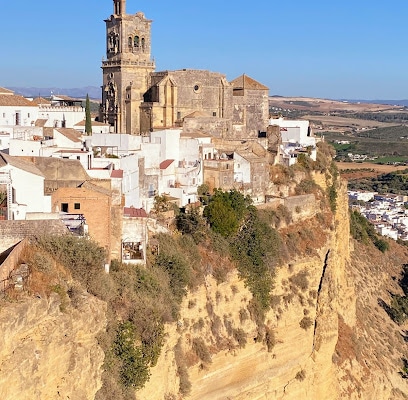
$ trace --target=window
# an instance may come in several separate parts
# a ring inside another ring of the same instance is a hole
[[[149,184],[148,197],[151,198],[155,196],[156,194],[156,192],[154,188],[153,184]]]
[[[16,112],[15,117],[15,125],[19,126],[21,123],[21,114],[20,112]]]
[[[217,115],[217,113],[215,112],[213,112],[213,116],[216,117]]]
[[[177,112],[177,120],[180,120],[181,118],[181,112]]]
[[[125,242],[122,242],[122,260],[142,260],[143,258],[143,246],[142,242],[123,241]]]
[[[4,114],[3,112],[3,118],[7,117],[6,116],[5,112]]]
[[[139,47],[139,36],[135,36],[134,39],[134,47]]]
[[[146,48],[145,47],[145,40],[143,37],[141,41],[142,45],[142,49]]]
[[[80,208],[80,203],[74,203],[74,208],[75,210],[79,210]]]
[[[28,113],[27,117],[30,118],[30,113]]]
[[[131,47],[132,47],[132,37],[129,37],[128,40],[128,46]]]
[[[61,203],[61,211],[64,212],[68,212],[68,203]]]

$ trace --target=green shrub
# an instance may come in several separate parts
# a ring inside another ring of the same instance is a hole
[[[241,324],[247,320],[249,318],[247,310],[245,308],[241,308],[239,312],[239,317]]]
[[[298,381],[303,381],[306,377],[306,371],[302,369],[303,370],[298,371],[295,377],[295,379],[300,380]]]
[[[185,235],[191,235],[191,236],[197,244],[203,241],[206,236],[207,229],[205,220],[200,214],[198,208],[193,208],[186,212],[180,212],[176,217],[176,223],[177,229]]]
[[[236,261],[238,272],[253,295],[255,300],[264,311],[268,310],[270,306],[270,296],[273,286],[274,268],[279,262],[279,250],[281,245],[279,234],[265,222],[260,220],[257,211],[254,207],[250,207],[244,224],[231,244],[233,257]]]
[[[298,165],[303,167],[306,171],[309,171],[313,169],[313,161],[308,154],[304,153],[299,153],[297,159],[297,163]]]
[[[392,297],[390,308],[390,315],[393,320],[398,324],[400,325],[404,323],[407,319],[408,317],[408,297],[395,294]]]
[[[79,281],[93,294],[98,296],[102,293],[96,293],[91,290],[91,283],[95,276],[104,272],[104,267],[106,256],[106,251],[94,241],[88,239],[67,234],[60,236],[41,236],[37,238],[37,244],[43,249],[53,256],[56,260],[64,265],[71,272],[74,279]]]
[[[350,212],[350,232],[353,238],[360,242],[367,244],[372,243],[382,252],[386,252],[389,248],[389,244],[383,239],[379,238],[379,236],[375,230],[374,226],[358,211],[355,210]]]
[[[161,251],[156,260],[156,266],[166,271],[169,277],[170,281],[170,287],[177,301],[180,302],[186,293],[186,288],[189,283],[191,275],[191,271],[183,256],[179,254],[166,254]]]
[[[240,348],[244,348],[247,342],[247,336],[245,332],[242,328],[236,328],[234,329],[233,330],[233,336],[236,341],[237,341]]]
[[[374,241],[375,248],[376,246],[380,251],[384,253],[385,251],[389,250],[389,243],[382,239],[378,239]]]
[[[328,194],[329,202],[331,210],[334,213],[336,211],[337,207],[337,196],[338,196],[336,187],[336,183],[333,183],[328,189]]]
[[[295,193],[298,195],[316,193],[319,189],[318,185],[311,179],[303,179],[295,188]]]
[[[301,328],[306,330],[311,327],[314,323],[312,319],[310,317],[306,316],[300,321],[300,323],[299,324]]]
[[[180,338],[174,349],[175,359],[177,367],[177,371],[179,379],[179,391],[181,395],[186,396],[190,393],[191,389],[191,383],[189,379],[189,376],[187,367],[184,354],[183,353],[181,345],[181,341]]]
[[[289,281],[295,285],[300,289],[305,292],[308,288],[309,283],[308,278],[309,274],[307,270],[303,270],[289,278]]]
[[[192,342],[192,348],[193,350],[199,358],[199,359],[205,363],[210,363],[212,362],[210,353],[207,346],[202,338],[194,338]]]
[[[125,322],[120,324],[117,331],[117,335],[114,344],[114,352],[120,361],[120,372],[121,382],[124,387],[132,387],[136,389],[141,389],[149,378],[149,366],[145,357],[141,346],[136,346],[135,343],[136,338],[134,325],[129,322]]]
[[[266,326],[265,329],[265,343],[269,352],[271,352],[276,344],[276,340],[274,331],[270,328]]]

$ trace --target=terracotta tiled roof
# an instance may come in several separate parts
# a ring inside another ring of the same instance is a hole
[[[43,136],[47,136],[48,137],[53,138],[54,134],[54,128],[52,127],[44,127],[43,130]]]
[[[193,131],[195,132],[191,132],[185,133],[187,132],[182,132],[180,135],[181,138],[205,138],[212,137],[212,135],[207,133],[205,133],[198,131]]]
[[[124,210],[124,216],[131,217],[136,217],[147,218],[147,214],[145,210],[141,208],[140,209],[132,207],[125,207]]]
[[[184,117],[185,118],[195,118],[210,117],[212,116],[207,113],[202,111],[193,111],[195,112],[191,113]]]
[[[27,99],[22,96],[20,96],[12,94],[1,94],[0,92],[0,106],[26,106],[37,107],[37,104],[35,104],[31,101]]]
[[[78,153],[80,154],[85,153],[81,150],[77,150],[73,149],[68,150],[64,149],[65,150],[59,150],[54,153],[55,155],[55,153],[66,154],[78,154]]]
[[[14,156],[10,156],[4,153],[0,152],[0,167],[2,167],[6,165],[10,165],[16,168],[23,170],[32,174],[44,177],[43,173],[32,163],[21,158],[22,157]]]
[[[82,165],[79,160],[75,160],[65,159],[57,157],[30,157],[29,159],[34,163],[37,168],[41,171],[47,180],[55,180],[59,181],[63,180],[76,182],[75,185],[79,181],[85,181],[91,179]]]
[[[37,105],[41,105],[39,104],[45,105],[49,105],[51,104],[50,100],[44,99],[46,98],[38,97],[34,99],[33,100],[32,102]]]
[[[111,191],[108,189],[96,185],[90,181],[86,181],[81,184],[78,187],[84,188],[90,190],[109,196],[111,195]]]
[[[72,128],[56,128],[57,131],[73,142],[82,142],[82,134],[76,130]]]
[[[52,100],[59,101],[59,100],[70,101],[81,101],[80,99],[76,99],[68,96],[62,95],[53,95],[52,98]]]
[[[11,90],[1,87],[0,88],[0,94],[6,94],[11,95],[9,94],[13,94],[15,93]]]
[[[123,178],[123,170],[112,170],[111,174],[111,178]]]
[[[110,125],[99,121],[92,121],[92,126],[108,126]],[[75,124],[75,126],[85,126],[85,120],[83,120]]]
[[[35,126],[38,127],[44,127],[47,121],[47,119],[37,119],[35,122]]]
[[[160,169],[163,170],[168,168],[174,161],[174,159],[168,159],[166,160],[161,162],[160,165]]]
[[[248,161],[260,160],[260,162],[264,158],[257,155],[249,150],[235,150],[237,151],[235,152]]]
[[[236,90],[237,89],[241,89],[262,90],[270,90],[266,86],[244,74],[239,77],[235,79],[230,82]]]

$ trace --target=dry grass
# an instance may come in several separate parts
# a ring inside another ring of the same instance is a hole
[[[334,360],[339,366],[348,360],[357,360],[366,376],[375,375],[389,377],[398,373],[401,360],[406,354],[406,342],[400,328],[393,322],[387,314],[385,309],[378,305],[390,302],[390,294],[400,290],[398,283],[399,274],[408,256],[408,249],[392,241],[390,251],[385,254],[380,253],[372,246],[367,246],[354,242],[355,249],[353,253],[349,268],[350,278],[354,282],[356,292],[358,296],[356,304],[356,325],[352,327],[347,325],[341,315],[339,315],[339,333]],[[349,385],[356,389],[359,384],[350,377]]]

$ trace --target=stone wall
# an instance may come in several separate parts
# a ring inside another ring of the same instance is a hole
[[[9,287],[10,283],[9,278],[12,271],[17,267],[21,254],[25,247],[27,243],[27,239],[20,242],[8,251],[7,252],[5,260],[0,265],[0,292],[5,290]]]
[[[316,200],[315,196],[312,194],[301,195],[288,197],[284,199],[284,206],[289,210],[292,215],[292,221],[296,222],[303,219],[313,217],[319,209],[319,205]]]
[[[24,238],[28,238],[44,234],[48,234],[59,235],[68,233],[66,226],[59,220],[25,220],[21,221],[9,220],[4,221],[0,221],[0,252],[2,252],[13,246]]]

